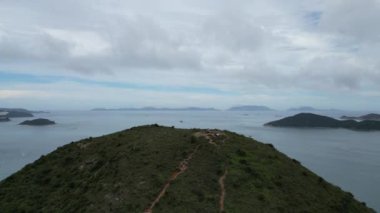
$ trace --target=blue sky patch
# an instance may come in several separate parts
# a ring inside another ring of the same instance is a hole
[[[198,93],[201,94],[227,95],[236,95],[236,93],[224,91],[215,88],[207,87],[176,86],[162,85],[142,84],[126,82],[100,81],[71,77],[55,76],[40,76],[20,73],[0,72],[0,81],[1,85],[12,85],[15,83],[27,83],[36,84],[47,83],[70,82],[78,83],[80,84],[90,86],[98,86],[110,88],[131,89],[144,90],[148,91],[171,92]]]
[[[320,11],[314,11],[307,13],[305,16],[306,21],[310,24],[314,26],[317,26],[319,24],[322,14],[322,12]]]

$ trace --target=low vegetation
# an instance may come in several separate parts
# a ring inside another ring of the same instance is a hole
[[[66,145],[28,165],[15,174],[0,182],[0,212],[206,212],[370,212],[374,212],[353,198],[352,194],[345,192],[325,181],[304,167],[297,161],[291,159],[279,152],[271,145],[259,143],[254,140],[231,132],[215,130],[179,129],[153,125],[138,127],[97,138],[89,138]],[[158,196],[165,189],[162,197]],[[153,202],[159,198],[158,203]]]

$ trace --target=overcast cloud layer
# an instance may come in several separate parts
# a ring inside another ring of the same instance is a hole
[[[250,0],[231,1],[223,0],[202,1],[198,0],[184,1],[173,0],[159,1],[73,0],[59,1],[37,0],[1,0],[0,5],[0,77],[8,76],[8,80],[0,81],[0,105],[40,108],[75,108],[139,106],[186,106],[190,105],[224,107],[242,104],[265,104],[279,109],[300,105],[311,105],[324,108],[365,109],[375,109],[380,107],[380,21],[380,0],[314,0],[310,1],[292,0],[287,1],[275,0],[260,1]],[[34,80],[40,78],[50,79],[46,81]],[[71,101],[70,107],[66,102]]]

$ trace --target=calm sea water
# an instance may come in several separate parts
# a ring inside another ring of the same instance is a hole
[[[224,111],[198,112],[156,112],[150,111],[122,112],[71,111],[69,112],[53,112],[46,114],[37,114],[36,117],[43,117],[56,121],[58,125],[43,127],[17,126],[24,118],[14,119],[10,122],[0,123],[0,181],[29,163],[67,143],[91,136],[99,136],[139,125],[158,123],[158,124],[183,128],[214,128],[230,130],[252,137],[262,142],[274,144],[276,148],[289,156],[298,160],[305,166],[327,180],[345,190],[353,193],[356,198],[367,203],[367,205],[380,212],[380,131],[367,132],[353,131],[342,129],[300,129],[263,127],[264,123],[292,114],[288,112],[228,112]],[[330,116],[336,117],[346,113],[330,112]]]

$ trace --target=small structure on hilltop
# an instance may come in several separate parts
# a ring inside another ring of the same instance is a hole
[[[210,144],[217,145],[217,143],[224,143],[227,138],[226,134],[222,131],[214,129],[208,129],[206,130],[200,131],[195,133],[194,136],[197,137],[203,137],[207,139]]]

